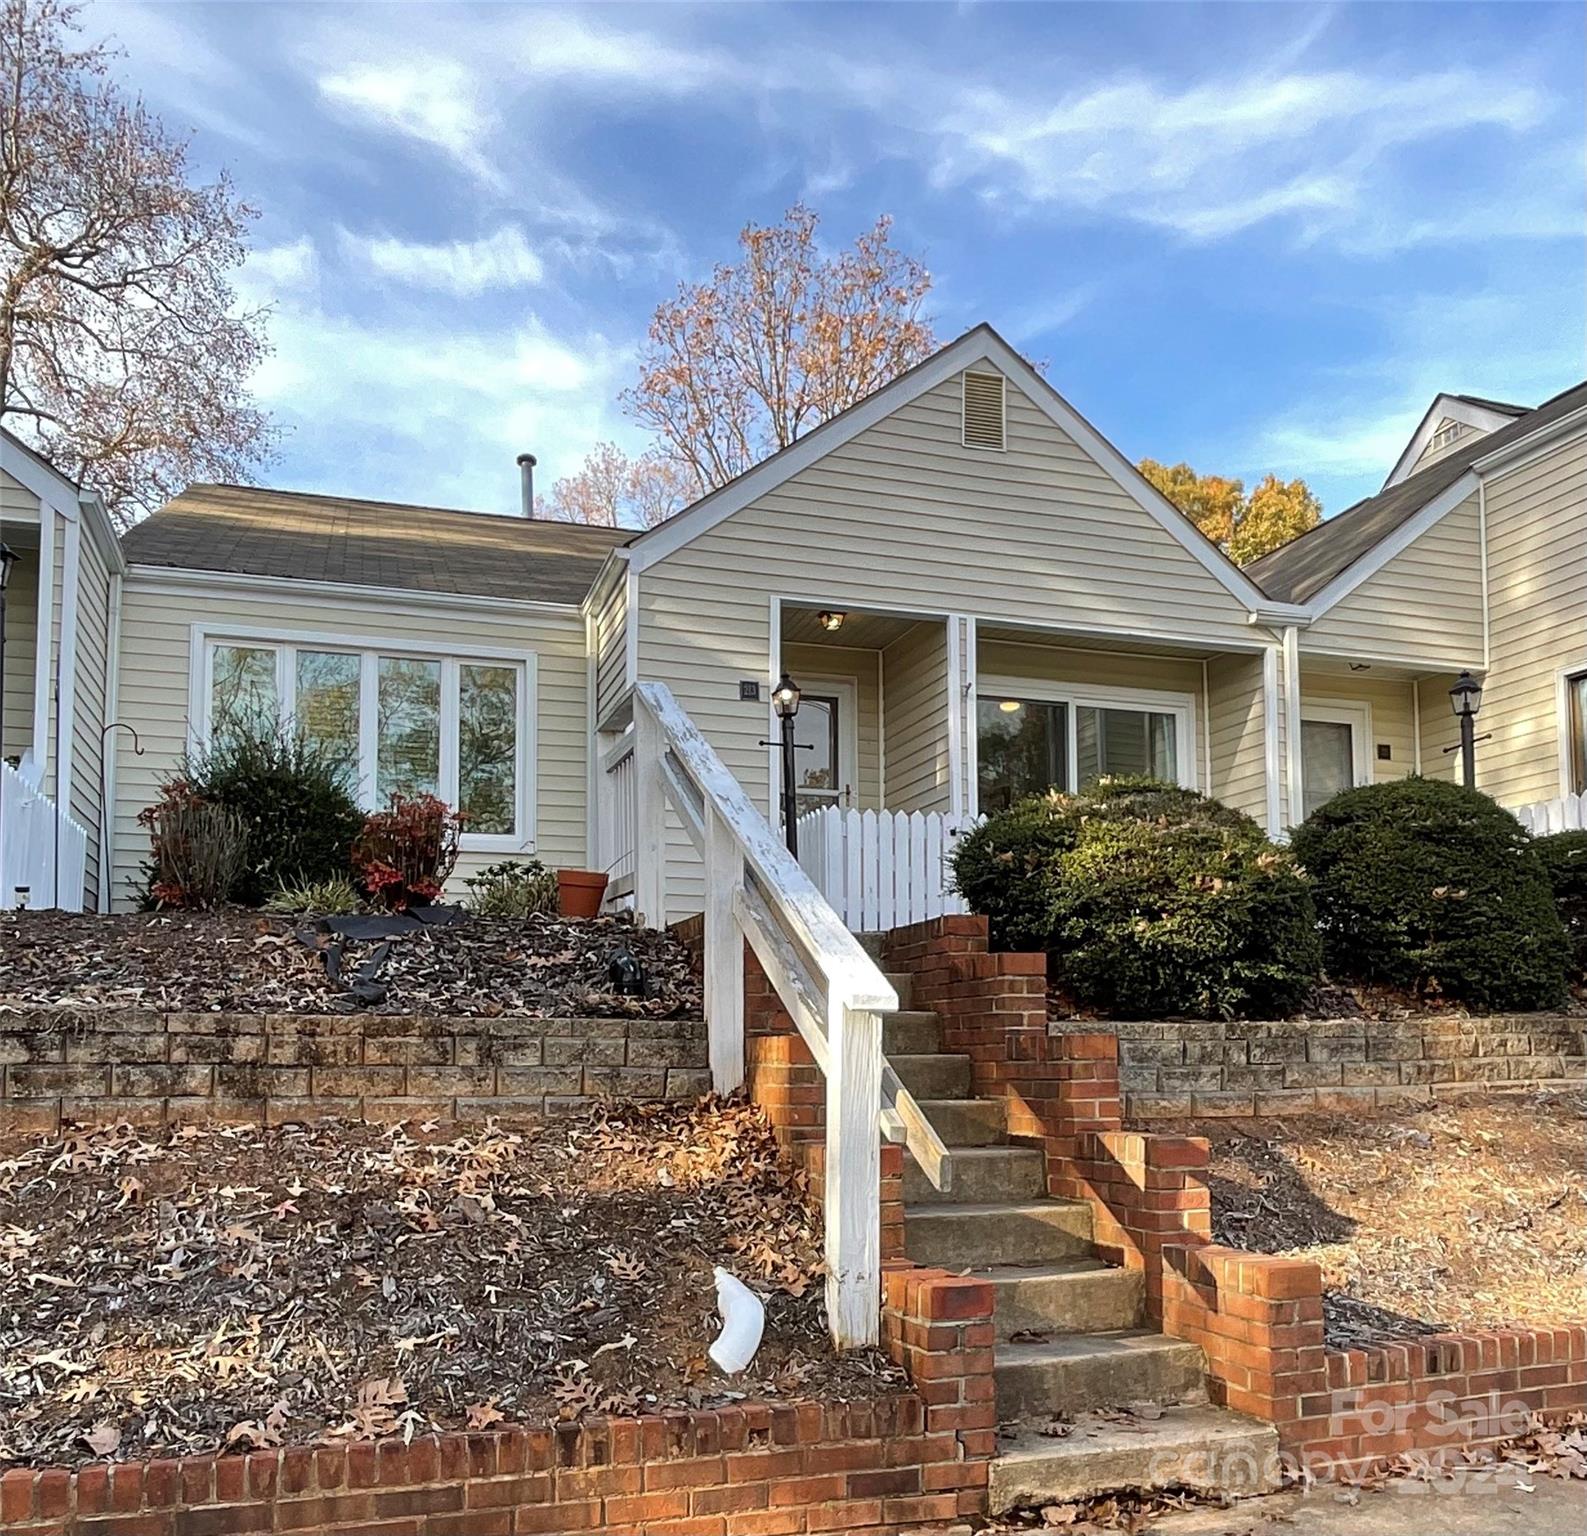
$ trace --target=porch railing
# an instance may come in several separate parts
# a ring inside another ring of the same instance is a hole
[[[1579,794],[1568,794],[1546,801],[1535,802],[1516,808],[1515,815],[1533,835],[1544,835],[1560,831],[1587,829],[1587,792]]]
[[[0,908],[57,908],[74,912],[83,910],[88,832],[8,765],[0,762]]]
[[[704,862],[704,983],[713,1087],[720,1093],[735,1091],[745,1078],[744,944],[750,947],[825,1077],[824,1205],[827,1309],[834,1342],[841,1348],[874,1344],[878,1339],[880,1268],[880,1134],[905,1143],[927,1175],[941,1187],[949,1169],[943,1144],[894,1074],[886,1070],[882,1049],[882,1015],[898,1010],[896,993],[663,683],[643,682],[636,690],[634,741],[636,788],[636,885],[638,910],[652,924],[664,923],[667,910],[666,810],[673,809]]]
[[[877,932],[968,910],[962,899],[952,890],[948,860],[959,823],[942,813],[865,811],[827,807],[807,812],[799,818],[799,859],[807,874],[853,932]]]
[[[635,734],[631,729],[606,750],[601,759],[601,813],[598,824],[597,867],[609,875],[605,901],[611,907],[631,905],[634,897],[637,829]]]

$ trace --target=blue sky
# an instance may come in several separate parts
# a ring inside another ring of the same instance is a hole
[[[1579,5],[871,5],[593,6],[93,2],[86,27],[125,48],[118,71],[174,128],[191,129],[199,168],[226,167],[261,214],[242,288],[272,306],[275,351],[254,386],[287,435],[266,481],[285,487],[512,511],[516,451],[535,450],[546,485],[602,437],[643,445],[616,405],[656,300],[730,255],[741,224],[774,220],[799,197],[822,214],[824,238],[845,243],[883,211],[935,275],[930,314],[944,339],[989,319],[1121,450],[1253,479],[1270,470],[1307,477],[1331,512],[1374,490],[1438,389],[1536,402],[1583,376],[1584,362],[1583,10]]]

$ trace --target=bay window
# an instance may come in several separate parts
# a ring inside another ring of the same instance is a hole
[[[1067,792],[1083,789],[1103,776],[1143,775],[1195,788],[1194,698],[1190,695],[1111,689],[1105,692],[1087,687],[1015,678],[982,678],[978,684],[978,771],[979,811],[986,813],[1004,808],[1021,797],[1054,789]]]
[[[384,808],[394,796],[436,795],[467,816],[464,847],[519,852],[532,848],[532,766],[534,661],[533,655],[453,654],[411,642],[354,643],[320,635],[266,640],[209,635],[196,635],[194,733],[196,746],[222,740],[229,729],[278,729],[296,733],[345,768],[349,788],[365,809]]]

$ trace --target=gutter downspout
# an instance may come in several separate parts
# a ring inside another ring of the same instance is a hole
[[[114,872],[113,864],[115,813],[119,751],[119,734],[114,733],[108,738],[102,735],[102,752],[103,802],[100,809],[100,872],[97,896],[98,911],[110,913]],[[105,728],[119,717],[119,692],[123,595],[124,575],[112,571],[110,581]]]

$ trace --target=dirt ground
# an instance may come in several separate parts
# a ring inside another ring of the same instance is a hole
[[[638,928],[625,918],[569,919],[541,915],[518,921],[470,916],[453,926],[420,926],[387,940],[350,938],[322,930],[312,919],[275,917],[241,909],[112,916],[0,911],[0,1008],[137,1008],[255,1013],[325,1013],[365,1010],[381,1014],[694,1017],[701,1015],[700,985],[684,948],[665,932]],[[617,995],[607,972],[617,951],[626,949],[643,968],[643,995]]]
[[[1210,1175],[1215,1237],[1233,1247],[1314,1259],[1323,1265],[1328,1343],[1340,1347],[1443,1330],[1559,1324],[1587,1319],[1587,1092],[1516,1094],[1400,1108],[1372,1116],[1150,1123],[1149,1129],[1207,1136],[1212,1144]]]
[[[825,1332],[819,1216],[756,1109],[705,1104],[621,1106],[519,1131],[492,1126],[467,1136],[412,1127],[183,1128],[160,1140],[122,1126],[52,1141],[0,1139],[0,1462],[72,1464],[103,1455],[144,1457],[345,1437],[717,1403],[743,1396],[866,1396],[903,1379],[879,1354],[833,1355]],[[729,1381],[706,1358],[719,1327],[712,1269],[725,1265],[766,1299],[766,1339],[747,1373]]]

